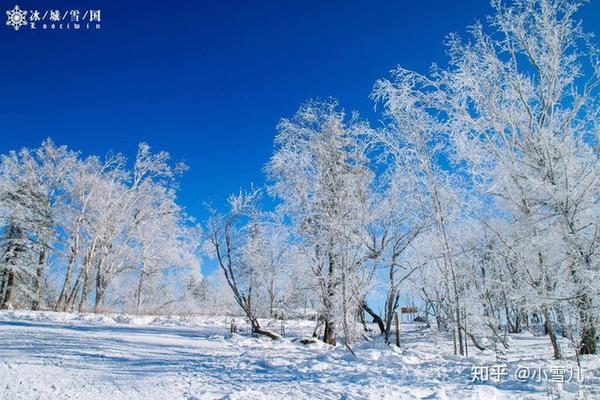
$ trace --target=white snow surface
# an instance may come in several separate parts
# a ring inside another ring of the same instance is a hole
[[[448,338],[417,324],[403,324],[401,331],[401,349],[387,346],[373,333],[373,341],[364,340],[354,346],[355,357],[343,346],[332,347],[321,343],[304,345],[292,339],[309,337],[313,327],[312,321],[285,321],[286,338],[277,341],[245,334],[229,334],[230,317],[166,317],[15,311],[2,311],[0,315],[0,399],[161,399],[483,399],[600,399],[600,356],[586,356],[581,359],[583,383],[559,383],[547,379],[518,382],[513,375],[517,367],[524,366],[549,370],[553,366],[576,366],[573,357],[558,361],[551,360],[551,347],[547,337],[522,334],[511,336],[511,348],[501,355],[489,350],[481,352],[472,347],[468,358],[452,355],[452,343]],[[472,365],[490,366],[507,364],[507,375],[499,383],[491,380],[483,384],[472,384]],[[277,332],[281,330],[281,322],[263,320],[262,324]]]

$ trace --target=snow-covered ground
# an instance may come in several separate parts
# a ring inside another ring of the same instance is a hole
[[[416,324],[402,325],[402,350],[386,346],[378,340],[360,342],[355,348],[356,358],[342,346],[335,348],[321,344],[303,345],[291,339],[309,335],[313,327],[310,321],[289,321],[285,322],[286,338],[280,341],[228,334],[230,319],[222,317],[137,317],[131,316],[8,311],[0,313],[0,399],[223,399],[486,399],[538,399],[567,398],[600,399],[600,356],[589,356],[582,359],[583,384],[554,382],[562,376],[565,382],[576,365],[572,358],[559,362],[550,360],[551,349],[547,337],[537,337],[527,334],[513,335],[511,348],[498,358],[494,351],[479,352],[471,347],[469,358],[452,356],[451,342]],[[502,363],[507,365],[507,375],[497,382],[472,383],[474,365],[480,366],[479,372],[487,371],[492,375]],[[548,376],[538,380],[537,375],[521,383],[514,376],[518,367],[543,370]],[[280,322],[273,322],[272,330],[280,331]],[[567,371],[556,370],[552,367],[564,367]]]

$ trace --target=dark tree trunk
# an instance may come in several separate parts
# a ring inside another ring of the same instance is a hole
[[[515,326],[512,322],[508,304],[507,303],[505,298],[504,302],[504,306],[506,318],[507,326],[508,324],[508,329],[510,333],[516,333]]]
[[[460,313],[460,309],[456,306],[456,313],[455,311],[456,317],[457,341],[458,341],[459,347],[459,351],[460,355],[464,355],[464,348],[463,335],[461,321]]]
[[[98,270],[96,276],[96,288],[94,310],[96,313],[100,311],[103,305],[104,300],[105,288],[102,277],[101,270],[100,266],[98,266]]]
[[[396,346],[399,347],[400,347],[400,333],[399,320],[399,316],[397,312],[395,314],[395,322]]]
[[[81,312],[87,304],[89,295],[90,285],[90,271],[86,270],[83,281],[81,292],[81,297],[78,306],[78,311]]]
[[[92,278],[93,262],[97,247],[97,242],[95,239],[91,247],[88,251],[84,259],[84,273],[82,286],[81,291],[81,297],[78,306],[78,311],[81,312],[87,305],[92,282]]]
[[[520,333],[522,329],[522,312],[519,310],[517,313],[515,320],[515,332],[513,333]]]
[[[2,304],[0,306],[1,309],[7,309],[11,303],[13,294],[14,276],[14,272],[12,271],[8,271],[8,275],[6,279],[5,287],[4,296],[2,300]]]
[[[102,309],[103,304],[104,300],[104,289],[100,287],[97,286],[96,290],[96,294],[94,306],[94,312],[97,313],[101,311]]]
[[[325,327],[324,331],[323,342],[324,342],[331,345],[336,345],[336,328],[335,323],[334,321],[326,320],[325,323]]]
[[[362,309],[368,313],[373,319],[373,321],[377,324],[381,334],[384,334],[385,332],[384,322],[383,322],[382,318],[371,309],[366,302],[367,301],[363,301],[362,304]]]
[[[4,304],[5,292],[8,281],[9,270],[7,269],[3,269],[1,273],[0,288],[0,307]]]
[[[555,331],[553,323],[550,319],[550,312],[545,308],[543,312],[544,316],[544,326],[545,330],[549,336],[553,349],[555,359],[561,359],[562,357],[560,346]]]
[[[266,336],[274,340],[277,340],[281,338],[281,337],[273,332],[266,330],[262,329],[259,324],[257,319],[251,319],[252,332],[255,334]]]
[[[394,290],[390,290],[386,304],[385,322],[384,339],[386,344],[389,344],[392,328],[392,324],[395,317],[396,311],[398,307],[398,301],[399,297],[397,292]]]
[[[444,323],[442,318],[439,314],[439,312],[436,312],[435,316],[436,322],[437,331],[441,333],[444,328]]]
[[[327,284],[327,291],[325,299],[324,297],[325,318],[325,322],[323,338],[323,342],[332,345],[336,345],[336,328],[335,321],[332,320],[332,312],[333,308],[332,299],[334,295],[335,284],[333,281],[335,266],[335,258],[333,254],[329,252],[328,258],[329,262],[328,271],[329,280]]]
[[[36,274],[34,282],[34,297],[32,303],[31,309],[35,311],[35,310],[39,310],[41,302],[43,290],[43,272],[45,264],[45,249],[42,247],[39,254],[38,263],[36,270]]]
[[[68,288],[70,287],[73,270],[73,268],[75,261],[75,256],[76,256],[74,247],[73,249],[72,247],[69,263],[68,263],[64,282],[60,293],[55,306],[55,311],[59,311],[66,306],[67,299],[68,295]]]
[[[369,332],[370,330],[367,324],[366,318],[365,315],[365,311],[363,307],[359,307],[357,314],[357,316],[359,319],[363,328],[364,332]]]
[[[14,291],[15,273],[14,266],[16,266],[18,261],[27,250],[26,246],[24,244],[25,239],[24,230],[19,226],[11,222],[8,228],[7,227],[6,237],[8,244],[6,251],[6,255],[2,261],[5,266],[3,284],[3,295],[2,300],[0,303],[0,308],[5,309],[11,306],[12,299]]]
[[[474,336],[474,335],[468,332],[465,332],[466,334],[471,340],[474,346],[481,351],[485,350],[486,348],[479,343]]]
[[[83,271],[81,271],[78,276],[75,283],[68,296],[65,303],[64,308],[65,311],[73,311],[74,305],[76,301],[76,299],[79,293],[80,288],[82,284],[82,275]]]
[[[590,297],[586,294],[584,294],[579,301],[580,318],[582,327],[581,334],[581,342],[579,346],[579,354],[596,354],[597,350],[596,339],[597,334],[593,316],[591,315],[592,301]]]

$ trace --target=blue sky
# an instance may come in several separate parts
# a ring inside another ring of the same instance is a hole
[[[206,1],[58,1],[2,0],[2,13],[17,4],[23,9],[102,9],[102,26],[100,30],[84,31],[13,30],[2,22],[0,26],[0,86],[2,93],[0,112],[0,152],[27,146],[36,146],[46,137],[88,154],[103,154],[110,150],[119,151],[133,157],[139,141],[146,141],[155,149],[170,151],[175,159],[185,159],[191,168],[183,178],[180,200],[192,215],[204,219],[203,201],[210,200],[216,205],[222,204],[228,193],[264,180],[260,170],[271,154],[275,127],[279,118],[292,115],[300,103],[311,97],[337,97],[347,110],[357,110],[377,125],[378,118],[368,97],[375,80],[388,75],[388,71],[398,64],[424,72],[433,61],[444,64],[443,39],[448,32],[463,33],[466,26],[490,13],[491,8],[486,0],[444,1],[423,0],[357,1],[350,0]],[[585,6],[581,15],[588,31],[600,32],[600,4],[595,2]]]
[[[346,109],[355,109],[368,116],[372,115],[373,105],[368,96],[374,81],[399,63],[422,71],[434,60],[443,60],[443,37],[448,32],[460,29],[489,10],[488,2],[442,1],[327,1],[319,0],[186,2],[178,1],[112,1],[80,2],[17,0],[3,3],[2,13],[17,4],[23,9],[102,9],[102,28],[98,31],[33,31],[0,25],[2,106],[0,110],[0,151],[38,145],[46,136],[88,154],[116,150],[133,157],[138,142],[146,141],[155,149],[167,150],[177,159],[186,159],[191,168],[182,181],[181,201],[194,216],[204,217],[202,201],[213,200],[216,206],[223,202],[227,194],[253,182],[262,183],[261,168],[270,156],[276,123],[280,117],[292,115],[300,103],[311,97],[338,97]]]

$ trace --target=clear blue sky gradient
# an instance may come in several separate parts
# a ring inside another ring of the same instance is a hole
[[[180,200],[190,213],[201,220],[205,217],[203,202],[211,199],[216,207],[223,203],[228,193],[251,184],[263,184],[262,168],[272,152],[275,127],[279,118],[292,115],[300,103],[312,97],[338,97],[346,110],[356,110],[376,125],[379,118],[369,97],[374,82],[398,64],[424,73],[432,62],[445,63],[443,39],[450,32],[463,33],[466,26],[490,13],[488,1],[327,0],[219,1],[58,1],[2,0],[0,27],[1,64],[0,153],[26,146],[37,146],[46,137],[88,154],[103,154],[110,150],[120,151],[132,158],[140,141],[148,142],[154,149],[169,151],[175,159],[185,159],[191,168],[182,179]],[[50,31],[21,29],[17,32],[4,24],[4,10],[12,9],[16,3],[23,9],[102,9],[102,29],[97,31]],[[580,13],[587,31],[600,32],[600,2],[591,2]]]

